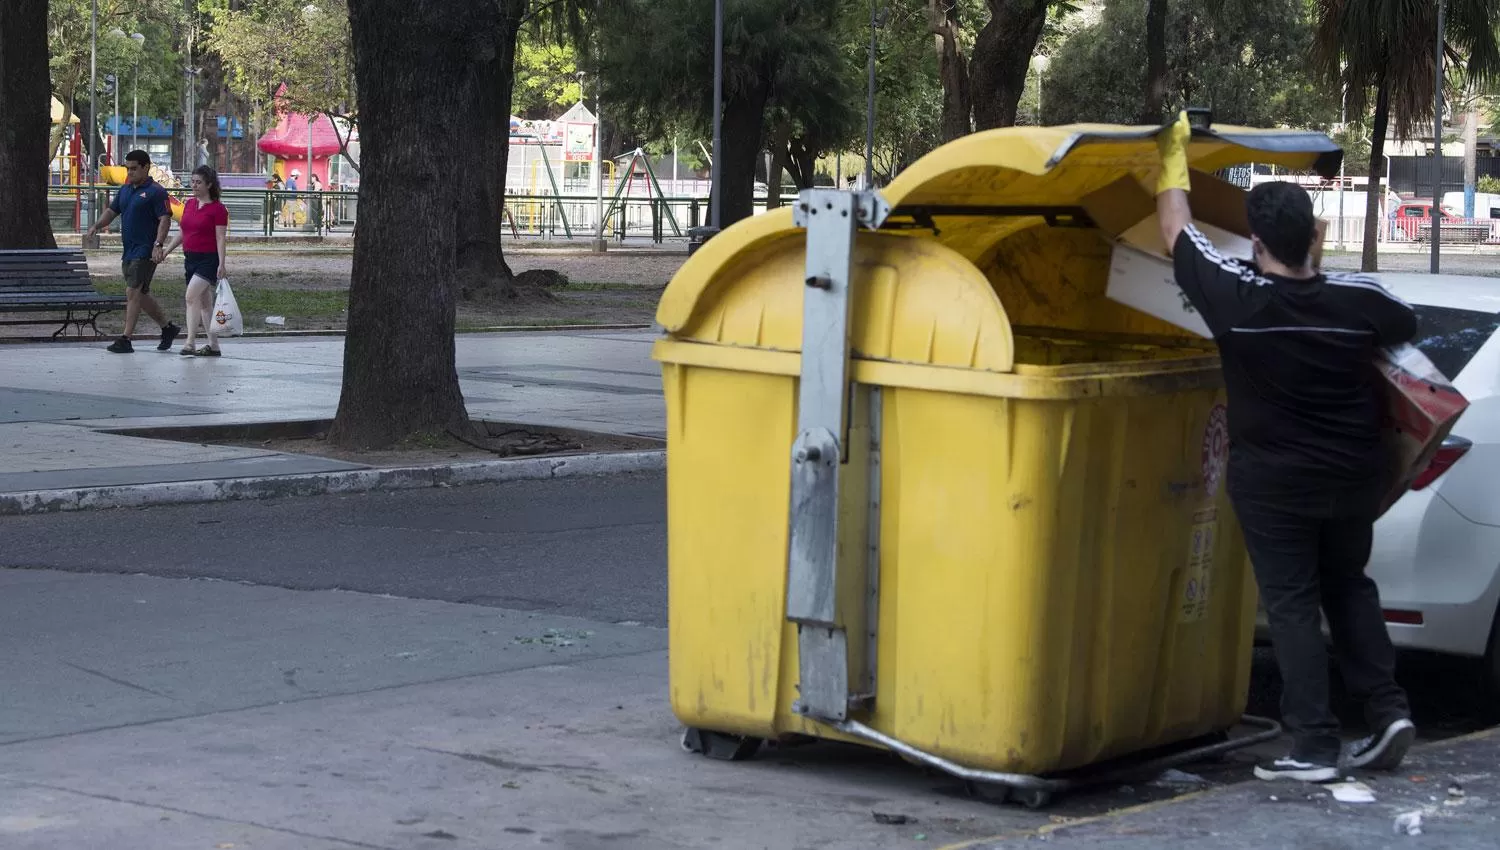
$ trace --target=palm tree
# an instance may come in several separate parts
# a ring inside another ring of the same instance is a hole
[[[1370,169],[1372,191],[1368,192],[1362,266],[1365,271],[1377,271],[1377,239],[1380,199],[1373,188],[1381,169],[1387,131],[1393,124],[1399,135],[1410,136],[1424,121],[1433,118],[1438,0],[1316,0],[1316,27],[1313,60],[1318,71],[1329,83],[1344,86],[1348,111],[1355,116],[1368,114],[1372,92],[1374,100]],[[1444,38],[1449,61],[1464,66],[1471,79],[1488,82],[1500,77],[1500,0],[1448,0]]]

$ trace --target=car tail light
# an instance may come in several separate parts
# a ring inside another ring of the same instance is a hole
[[[1411,486],[1411,490],[1422,490],[1429,486],[1445,473],[1456,463],[1468,453],[1472,447],[1472,442],[1461,437],[1449,436],[1443,442],[1426,469],[1416,477]]]
[[[1403,625],[1420,626],[1424,625],[1424,614],[1419,611],[1384,609],[1383,613],[1384,619],[1387,623]]]

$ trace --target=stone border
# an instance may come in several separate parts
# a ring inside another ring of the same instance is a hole
[[[9,516],[115,508],[134,508],[176,504],[262,499],[460,486],[464,485],[664,471],[665,451],[646,451],[471,462],[417,467],[377,468],[318,473],[0,493],[0,516]]]

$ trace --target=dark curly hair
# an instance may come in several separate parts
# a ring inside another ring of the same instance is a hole
[[[221,186],[219,178],[216,171],[212,168],[206,165],[202,165],[197,167],[192,173],[202,178],[209,191],[210,196],[213,201],[219,201],[221,196]]]
[[[1269,253],[1278,261],[1292,268],[1299,268],[1307,263],[1316,234],[1316,217],[1310,196],[1303,188],[1293,183],[1278,181],[1261,184],[1252,189],[1247,198],[1247,215],[1251,233],[1260,239]]]

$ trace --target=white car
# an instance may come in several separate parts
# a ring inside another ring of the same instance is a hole
[[[1490,681],[1500,690],[1500,517],[1500,333],[1500,278],[1411,274],[1381,274],[1382,283],[1413,306],[1420,320],[1416,344],[1471,402],[1431,467],[1376,525],[1374,548],[1368,573],[1377,581],[1390,634],[1398,647],[1485,659]]]

